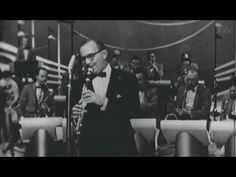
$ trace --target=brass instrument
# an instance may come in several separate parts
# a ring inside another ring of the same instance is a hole
[[[85,108],[87,104],[82,100],[82,109],[78,117],[78,118],[75,131],[76,134],[75,143],[78,143],[79,137],[81,135],[81,131],[83,120],[85,116],[84,114]],[[88,68],[87,71],[85,82],[84,86],[83,87],[81,95],[81,100],[82,98],[82,97],[85,91],[86,92],[88,90],[88,86],[91,80],[90,79],[92,68]]]
[[[45,97],[39,105],[37,110],[36,113],[35,117],[48,117],[48,107],[49,109],[48,105],[48,101],[53,95],[53,91],[51,90],[50,89],[47,93],[46,97]]]

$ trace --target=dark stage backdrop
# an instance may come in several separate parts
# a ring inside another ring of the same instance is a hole
[[[122,53],[121,63],[128,63],[131,57],[135,55],[141,56],[144,61],[146,61],[146,53],[154,48],[157,52],[159,62],[164,64],[165,67],[164,72],[164,79],[170,79],[174,71],[174,67],[180,62],[180,56],[182,52],[188,52],[192,57],[193,62],[198,63],[200,68],[200,79],[205,80],[207,85],[212,88],[213,80],[214,52],[214,41],[215,37],[214,32],[214,26],[215,22],[219,22],[224,26],[216,32],[221,36],[217,43],[217,67],[234,59],[234,39],[233,20],[227,20],[214,21],[208,20],[148,20],[144,21],[132,20],[76,20],[74,24],[75,33],[74,38],[74,51],[75,53],[79,51],[80,42],[86,37],[99,39],[109,46],[108,48],[111,52],[116,47],[121,49]],[[57,37],[57,20],[35,20],[35,27],[36,49],[47,45],[48,26],[55,31],[54,36]],[[61,23],[61,60],[63,65],[68,65],[71,55],[71,32],[69,24]],[[0,24],[1,31],[0,38],[3,41],[11,44],[17,46],[17,20],[3,20]],[[51,41],[51,60],[57,61],[57,41]],[[28,19],[22,27],[25,32],[31,33],[31,24]],[[47,47],[37,50],[37,55],[47,58]]]

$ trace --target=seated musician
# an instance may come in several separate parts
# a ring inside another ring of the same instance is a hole
[[[178,93],[177,98],[175,109],[171,115],[178,119],[180,119],[201,120],[202,119],[209,120],[209,116],[211,104],[211,94],[209,89],[204,85],[198,83],[199,77],[199,72],[197,68],[192,65],[189,69],[187,76],[187,85],[182,86],[178,89]],[[166,117],[171,120],[171,118],[170,114]]]
[[[47,69],[43,68],[38,68],[37,74],[36,77],[37,81],[34,83],[25,85],[22,90],[20,95],[18,105],[19,103],[18,109],[18,113],[19,117],[45,117],[52,116],[53,110],[53,96],[46,83],[47,81],[48,72]]]
[[[235,105],[236,99],[236,77],[234,76],[230,79],[230,83],[231,87],[229,88],[229,92],[227,92],[224,96],[223,100],[222,101],[222,109],[221,120],[230,119],[236,119],[236,108],[235,110],[236,103]]]
[[[140,68],[135,71],[135,73],[136,77],[139,84],[139,96],[141,112],[140,115],[143,119],[144,117],[151,118],[157,118],[158,116],[158,105],[160,100],[159,97],[159,93],[158,88],[154,87],[150,87],[148,84],[147,75],[145,71],[142,69]]]

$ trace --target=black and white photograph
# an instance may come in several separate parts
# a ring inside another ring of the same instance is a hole
[[[0,157],[137,157],[210,157],[236,157],[236,20],[231,20],[0,20]]]

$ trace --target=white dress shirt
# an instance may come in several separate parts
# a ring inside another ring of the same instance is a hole
[[[108,64],[104,70],[105,71],[102,71],[106,73],[106,77],[100,77],[98,76],[94,78],[92,82],[95,93],[96,94],[100,96],[105,97],[106,95],[107,90],[110,78],[111,72],[111,66]]]
[[[37,81],[36,84],[36,94],[38,103],[40,103],[42,101],[44,93],[41,87],[39,88],[37,88],[39,85]]]
[[[102,97],[105,97],[105,99],[104,103],[101,108],[101,111],[104,111],[106,108],[108,101],[107,96],[106,98],[107,89],[109,84],[111,72],[111,66],[108,64],[104,70],[102,71],[106,73],[106,75],[107,76],[103,77],[98,76],[94,78],[92,82],[95,93],[96,94]]]
[[[145,102],[145,92],[143,91],[139,91],[139,96],[140,104],[146,103]]]
[[[24,60],[27,60],[29,52],[29,50],[28,49],[24,49],[23,51],[24,55]]]
[[[194,109],[193,108],[195,99],[196,93],[198,86],[197,86],[194,88],[195,90],[196,91],[188,90],[186,100],[186,108]]]

